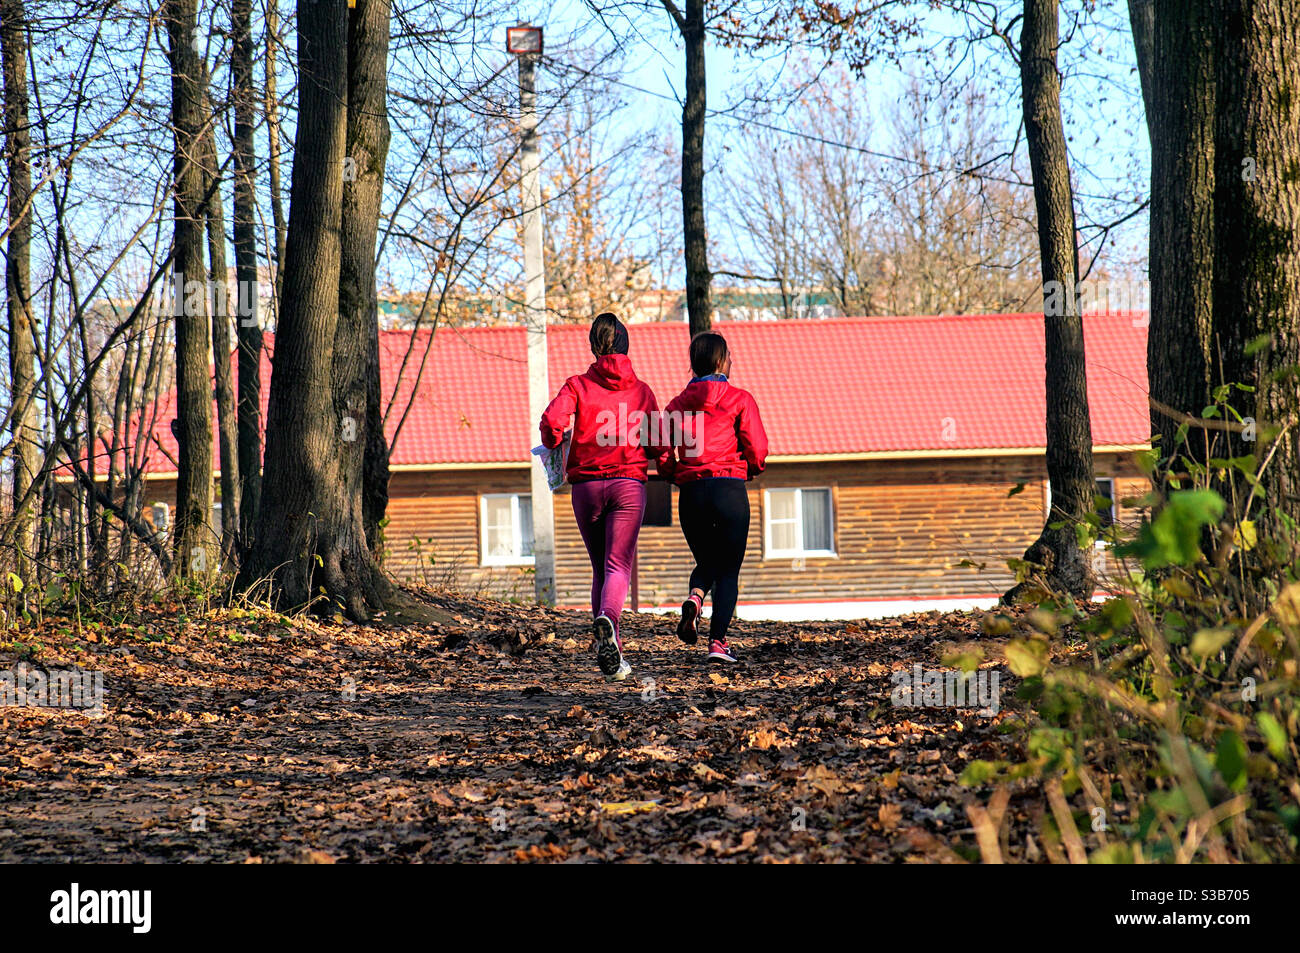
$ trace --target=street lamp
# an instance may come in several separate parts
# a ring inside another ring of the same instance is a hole
[[[529,54],[540,55],[543,51],[542,29],[528,24],[521,24],[514,27],[508,27],[506,32],[507,52],[518,55]]]
[[[540,153],[537,136],[535,71],[543,46],[541,28],[525,23],[506,29],[506,48],[518,58],[520,98],[520,155],[524,278],[530,426],[535,428],[550,397],[547,354],[542,211],[540,185]],[[534,576],[535,596],[539,602],[555,604],[554,521],[552,494],[540,458],[532,462],[530,481],[534,537]]]

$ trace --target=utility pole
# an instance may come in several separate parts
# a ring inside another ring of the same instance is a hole
[[[535,94],[535,68],[542,52],[542,30],[527,23],[507,29],[507,51],[518,56],[519,71],[521,147],[520,152],[523,211],[523,242],[530,429],[535,429],[549,400],[550,392],[548,374],[540,171]],[[533,458],[530,465],[536,600],[553,606],[555,600],[554,510],[552,495],[540,458]]]

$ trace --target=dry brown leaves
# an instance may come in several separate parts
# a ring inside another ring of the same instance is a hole
[[[969,710],[894,708],[889,673],[915,663],[936,667],[945,648],[982,638],[978,615],[934,614],[863,623],[738,623],[733,633],[744,661],[722,670],[704,665],[703,652],[677,643],[671,619],[628,615],[624,633],[632,678],[607,686],[586,649],[590,641],[584,614],[439,596],[451,622],[421,626],[353,625],[240,610],[187,615],[177,606],[160,606],[115,624],[53,620],[19,638],[19,647],[41,644],[36,667],[79,666],[104,673],[106,705],[103,715],[29,708],[0,708],[0,861],[51,860],[276,862],[471,861],[544,863],[622,860],[767,862],[832,861],[947,861],[980,856],[965,807],[976,795],[955,781],[969,759],[1009,756],[995,722],[1007,716],[1010,677],[1004,674],[1004,713],[991,720]],[[0,668],[11,668],[18,656],[0,651]]]

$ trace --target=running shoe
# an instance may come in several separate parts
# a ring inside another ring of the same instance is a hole
[[[709,642],[709,650],[707,656],[707,661],[712,661],[726,663],[733,663],[737,661],[736,653],[729,645],[725,639],[722,640],[714,639]]]
[[[607,682],[623,681],[633,670],[623,657],[621,651],[621,640],[617,637],[613,623],[607,616],[601,615],[596,618],[593,624],[593,634],[596,645],[596,660]]]
[[[692,595],[682,604],[681,615],[676,632],[678,639],[688,645],[694,645],[698,640],[697,624],[703,604]]]

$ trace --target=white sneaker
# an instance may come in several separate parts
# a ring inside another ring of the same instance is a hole
[[[623,681],[633,670],[623,657],[613,622],[607,616],[601,615],[596,618],[593,624],[593,635],[596,645],[596,656],[597,662],[607,682]]]

